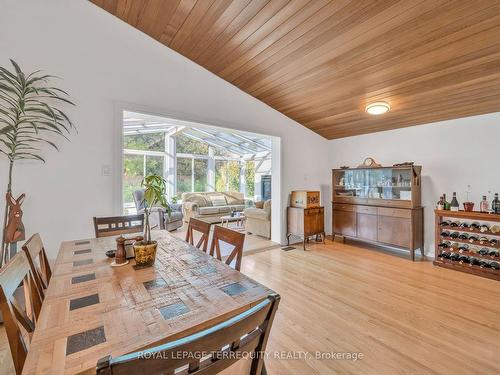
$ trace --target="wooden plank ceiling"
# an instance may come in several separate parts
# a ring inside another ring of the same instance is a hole
[[[339,138],[478,114],[500,111],[500,1],[486,0],[469,1],[435,0],[389,0],[367,1],[335,0],[92,0],[92,2],[298,122],[328,139]],[[367,103],[383,100],[391,104],[391,111],[385,115],[371,116],[364,111]]]

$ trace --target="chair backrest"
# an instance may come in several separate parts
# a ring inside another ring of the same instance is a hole
[[[253,375],[261,375],[264,364],[263,358],[273,320],[281,297],[276,294],[271,294],[262,302],[238,315],[212,327],[178,340],[172,341],[162,345],[114,358],[108,356],[99,360],[97,366],[97,374],[102,375],[112,374],[116,375],[140,373],[154,374],[174,374],[178,370],[187,366],[189,370],[183,373],[194,375],[202,374],[206,375],[219,373],[232,365],[243,357],[249,358],[249,368],[246,373]]]
[[[121,234],[138,233],[143,231],[144,227],[144,215],[140,214],[136,215],[132,215],[111,217],[99,217],[101,218],[93,217],[95,233],[96,238],[120,235]]]
[[[17,374],[21,374],[27,354],[27,347],[23,335],[17,322],[30,334],[34,331],[36,319],[37,319],[41,308],[42,301],[35,284],[25,252],[24,251],[16,254],[0,271],[0,310],[2,314],[14,365]],[[23,310],[15,298],[14,293],[22,282],[25,288],[25,297],[27,308],[32,316],[31,320],[28,316],[28,311]]]
[[[230,265],[234,259],[236,261],[235,268],[238,272],[241,268],[241,264],[245,234],[217,225],[215,225],[214,232],[210,249],[210,255],[216,257],[217,259],[222,261],[222,257],[220,247],[220,243],[221,241],[234,247],[229,256],[225,259],[225,264]]]
[[[40,295],[43,301],[45,295],[45,290],[46,290],[52,274],[48,260],[41,237],[38,233],[36,233],[28,239],[22,248],[25,253],[28,260],[35,283]]]
[[[190,218],[186,235],[185,241],[194,246],[194,240],[193,231],[196,231],[202,233],[202,235],[196,245],[197,248],[206,252],[207,252],[208,241],[210,232],[211,224],[194,218]]]

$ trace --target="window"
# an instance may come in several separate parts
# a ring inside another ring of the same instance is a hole
[[[246,190],[245,195],[249,198],[253,198],[255,193],[255,162],[251,160],[252,161],[246,161],[245,166],[245,182]]]
[[[124,149],[140,150],[149,151],[154,151],[165,152],[165,133],[145,133],[147,134],[142,134],[124,135]]]
[[[192,192],[192,159],[188,158],[183,158],[177,157],[177,195],[180,199],[183,192]]]
[[[144,155],[129,155],[125,154],[124,157],[123,184],[123,202],[130,204],[134,202],[133,197],[133,191],[140,189],[142,180],[144,176]]]
[[[208,159],[194,159],[194,192],[203,192],[207,191],[207,186],[208,164]]]
[[[176,152],[182,154],[206,155],[208,155],[208,148],[209,148],[208,144],[191,138],[187,136],[181,134],[176,136]]]
[[[220,192],[225,191],[240,191],[240,177],[241,165],[239,161],[229,160],[216,160],[215,167],[215,190]]]
[[[228,190],[231,191],[239,191],[240,189],[240,177],[241,165],[239,161],[230,161],[227,163],[228,185]]]

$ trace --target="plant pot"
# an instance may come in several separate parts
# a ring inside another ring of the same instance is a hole
[[[464,211],[471,212],[473,211],[474,206],[474,202],[463,202],[464,210]]]
[[[153,241],[147,242],[143,241],[139,241],[134,243],[133,247],[135,252],[135,261],[137,266],[142,267],[152,266],[155,262],[157,247],[157,241]]]

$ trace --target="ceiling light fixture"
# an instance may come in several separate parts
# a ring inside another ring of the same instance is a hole
[[[381,101],[383,102],[375,102],[367,105],[365,109],[368,114],[375,115],[379,115],[387,113],[390,109],[390,105],[386,102]]]

